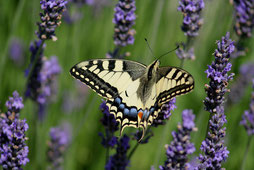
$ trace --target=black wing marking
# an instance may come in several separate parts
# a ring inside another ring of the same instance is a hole
[[[79,80],[87,85],[97,93],[101,96],[107,99],[114,98],[118,96],[130,83],[140,77],[144,74],[146,70],[146,66],[140,63],[132,61],[127,60],[113,59],[98,59],[96,60],[90,60],[82,62],[77,64],[71,68],[70,73],[73,77]]]
[[[184,70],[180,68],[174,67],[160,67],[158,73],[159,73],[157,79],[157,90],[158,94],[156,102],[160,106],[165,103],[172,99],[174,97],[180,95],[185,94],[193,90],[194,86],[194,80],[191,74]]]

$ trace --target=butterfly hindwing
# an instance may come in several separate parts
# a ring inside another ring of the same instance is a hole
[[[144,74],[146,66],[136,62],[127,60],[113,59],[98,59],[96,60],[92,60],[81,62],[72,67],[70,71],[71,75],[87,85],[97,93],[101,96],[107,99],[115,98],[117,96],[133,81],[139,77]]]

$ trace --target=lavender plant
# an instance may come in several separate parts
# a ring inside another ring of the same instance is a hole
[[[11,43],[9,49],[9,54],[10,58],[13,62],[16,65],[20,67],[23,66],[24,62],[25,53],[24,52],[24,47],[22,43],[24,43],[20,40],[22,39],[17,38],[13,38],[11,41]]]
[[[210,80],[209,85],[204,85],[206,86],[205,90],[208,95],[204,101],[206,111],[210,112],[209,128],[207,136],[205,140],[203,141],[200,149],[204,152],[204,155],[200,154],[199,158],[200,162],[198,169],[221,169],[221,164],[226,161],[229,153],[226,146],[224,146],[224,142],[223,138],[225,137],[226,129],[222,127],[227,121],[225,116],[223,103],[225,102],[224,95],[228,90],[227,88],[229,81],[233,79],[233,73],[229,74],[228,73],[231,69],[231,63],[229,62],[230,56],[233,52],[235,47],[234,46],[234,42],[230,39],[230,35],[228,32],[225,37],[222,37],[221,41],[217,41],[218,50],[217,48],[214,53],[215,59],[205,72],[207,73],[207,76]]]
[[[193,110],[184,110],[182,113],[182,124],[179,123],[177,127],[178,128],[177,132],[174,131],[172,132],[173,140],[170,145],[165,145],[166,151],[167,159],[165,162],[164,166],[160,166],[160,170],[166,170],[173,169],[171,170],[178,169],[190,169],[190,165],[189,165],[187,156],[195,152],[195,148],[194,144],[190,142],[190,133],[197,130],[194,122],[195,116],[192,111]]]
[[[52,80],[56,75],[60,73],[60,68],[57,60],[54,56],[50,61],[43,57],[43,53],[45,48],[45,40],[51,40],[56,41],[57,39],[55,34],[55,30],[61,23],[62,12],[65,10],[65,6],[68,2],[64,0],[41,0],[40,2],[43,13],[40,13],[41,22],[37,23],[38,27],[38,31],[36,31],[36,34],[39,39],[34,41],[30,47],[31,55],[30,65],[26,71],[26,76],[28,77],[26,91],[26,97],[30,98],[38,103],[39,109],[39,117],[42,118],[44,113],[46,102],[46,98],[51,95],[52,90],[51,88]]]
[[[180,0],[179,3],[178,11],[182,12],[184,17],[182,27],[181,27],[183,32],[186,37],[187,35],[187,40],[185,43],[181,42],[181,47],[176,50],[176,53],[179,59],[182,61],[181,66],[181,68],[183,64],[183,60],[188,59],[190,59],[194,60],[195,58],[194,49],[192,46],[193,41],[194,37],[198,36],[198,32],[203,23],[203,19],[201,17],[201,11],[203,10],[204,6],[204,1],[202,0]]]
[[[0,164],[4,170],[15,169],[22,170],[22,166],[27,164],[29,162],[28,155],[28,151],[29,153],[28,147],[25,143],[28,139],[25,134],[25,133],[28,129],[28,124],[27,124],[25,119],[20,119],[20,110],[24,107],[23,102],[23,100],[15,90],[13,93],[13,97],[9,97],[9,99],[5,104],[8,110],[7,112],[3,113],[1,113],[0,118]]]
[[[240,123],[242,125],[243,125],[246,130],[248,135],[251,136],[253,136],[254,134],[254,92],[252,92],[251,101],[249,107],[249,109],[245,111],[243,115],[242,114],[242,119]],[[252,86],[254,90],[254,79],[252,79]]]
[[[234,16],[235,20],[234,29],[238,37],[238,40],[236,44],[237,49],[234,54],[233,57],[236,58],[240,56],[244,56],[247,50],[247,49],[245,46],[245,41],[246,39],[251,37],[252,35],[253,30],[254,26],[254,11],[253,13],[254,7],[254,1],[252,0],[241,0],[237,1],[234,1]]]
[[[118,129],[119,122],[116,121],[114,117],[114,115],[110,114],[109,109],[106,105],[105,101],[104,103],[103,101],[100,106],[101,111],[102,109],[103,116],[101,120],[101,122],[103,125],[105,129],[105,136],[101,133],[98,134],[102,137],[102,144],[105,148],[109,149],[110,148],[114,148],[114,147],[117,143],[117,138],[118,137],[114,136],[114,132],[116,132],[119,128]]]
[[[126,169],[129,163],[129,160],[127,156],[127,152],[130,147],[129,142],[130,140],[128,136],[127,135],[123,135],[117,142],[117,144],[116,153],[112,156],[110,158],[105,166],[105,168],[106,170],[119,169]]]
[[[112,58],[123,58],[128,55],[128,53],[124,54],[119,54],[120,48],[134,43],[134,36],[136,32],[132,27],[135,23],[136,16],[135,13],[136,8],[135,4],[135,0],[119,0],[114,9],[115,13],[114,15],[113,22],[115,25],[113,38],[114,38],[115,49],[107,54],[107,57]]]
[[[229,103],[233,104],[238,102],[241,101],[242,98],[244,94],[246,88],[254,77],[254,63],[247,63],[242,65],[241,66],[239,72],[238,78],[237,79],[232,86],[230,90],[229,99],[228,103],[231,104]]]
[[[60,127],[54,127],[50,129],[50,140],[48,143],[48,148],[47,157],[50,163],[50,166],[47,168],[50,170],[59,170],[63,169],[62,164],[64,160],[64,155],[71,141],[71,128],[70,124],[66,123],[64,123],[59,126]]]
[[[242,116],[242,121],[241,119],[240,124],[244,126],[244,127],[247,132],[248,136],[248,140],[245,151],[242,161],[241,169],[245,169],[246,159],[247,161],[247,155],[250,149],[251,143],[254,133],[254,91],[253,91],[251,95],[251,99],[249,107],[249,109],[244,111],[244,114]],[[254,89],[254,79],[252,79],[252,88]]]

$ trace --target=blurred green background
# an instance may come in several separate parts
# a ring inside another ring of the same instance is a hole
[[[76,85],[76,81],[69,75],[69,69],[78,62],[90,59],[105,58],[106,53],[114,49],[113,38],[114,26],[112,22],[116,0],[112,1],[108,0],[109,4],[99,7],[85,5],[78,7],[72,3],[68,4],[68,9],[71,14],[79,13],[83,16],[71,24],[63,20],[61,26],[56,30],[57,42],[46,41],[45,56],[57,55],[62,69],[59,79],[57,95],[54,102],[49,105],[48,112],[43,122],[36,122],[36,105],[30,100],[25,100],[25,106],[21,113],[21,117],[27,119],[29,126],[28,135],[29,157],[30,161],[23,169],[46,169],[47,163],[46,154],[50,128],[58,125],[62,122],[70,122],[72,126],[72,142],[65,155],[64,170],[89,169],[103,169],[105,164],[105,150],[101,144],[101,139],[97,133],[105,131],[100,121],[102,114],[99,108],[102,99],[84,86],[85,96],[78,95],[80,88]],[[196,57],[196,61],[186,61],[183,67],[195,77],[195,88],[192,93],[177,98],[176,103],[177,107],[166,125],[152,129],[155,135],[150,140],[148,144],[140,145],[130,161],[130,169],[149,169],[152,165],[156,168],[164,163],[166,158],[164,145],[170,143],[172,138],[171,133],[181,119],[181,113],[183,109],[193,109],[196,116],[196,125],[199,131],[192,133],[192,141],[196,147],[196,151],[190,160],[200,153],[200,145],[205,136],[208,119],[208,112],[204,111],[203,100],[205,96],[204,85],[209,82],[204,71],[214,58],[212,54],[217,46],[215,42],[230,31],[232,39],[236,39],[233,29],[233,6],[227,1],[206,0],[203,13],[204,23],[194,43]],[[36,22],[39,22],[40,2],[36,0],[31,1],[25,0],[0,0],[0,7],[0,101],[1,111],[6,111],[5,102],[15,89],[23,96],[25,90],[26,80],[24,76],[24,71],[28,66],[30,58],[29,45],[37,37],[34,33],[37,29]],[[183,17],[181,12],[177,11],[178,0],[136,0],[136,13],[137,17],[135,26],[136,32],[134,45],[130,45],[123,50],[132,53],[127,59],[138,61],[148,65],[154,60],[144,40],[146,36],[156,57],[175,47],[175,43],[187,40],[181,30],[181,26]],[[248,109],[252,89],[249,85],[240,102],[231,106],[226,109],[227,118],[225,144],[230,152],[229,157],[223,167],[231,170],[240,168],[247,142],[247,134],[244,128],[239,125],[243,111]],[[19,67],[13,63],[9,56],[9,46],[15,37],[22,41],[25,52],[24,64]],[[254,60],[253,39],[248,40],[247,44],[250,48],[246,56],[233,60],[233,70],[237,78],[240,65]],[[161,66],[179,66],[180,62],[174,52],[161,59]],[[71,102],[82,101],[82,105],[68,113],[63,108],[63,102],[67,100]],[[253,140],[246,159],[246,169],[253,169],[254,147]],[[136,130],[128,127],[124,132],[128,134]],[[135,145],[135,141],[131,141],[131,147]],[[236,77],[230,86],[235,82]]]

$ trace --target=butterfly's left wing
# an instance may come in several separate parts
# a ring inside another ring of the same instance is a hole
[[[140,63],[132,61],[127,60],[115,59],[97,59],[91,60],[81,62],[72,67],[70,71],[71,75],[85,84],[93,90],[99,95],[103,97],[108,100],[116,98],[123,91],[127,88],[129,84],[130,84],[144,74],[145,70],[146,70],[146,66]]]
[[[191,74],[184,70],[180,68],[174,67],[161,67],[160,69],[159,67],[156,84],[157,97],[155,103],[155,110],[149,117],[148,121],[148,125],[150,125],[153,121],[153,120],[157,118],[158,114],[161,110],[161,106],[167,102],[168,102],[174,97],[185,94],[193,90],[194,86],[194,80]]]

